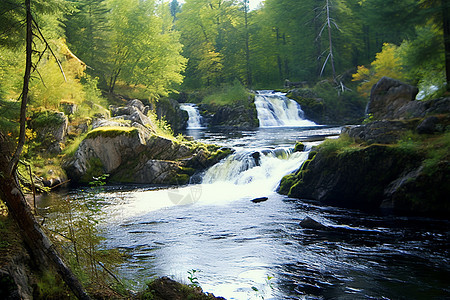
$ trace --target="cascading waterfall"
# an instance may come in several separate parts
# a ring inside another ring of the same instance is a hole
[[[293,148],[259,149],[240,149],[206,171],[203,176],[202,184],[191,184],[187,186],[170,189],[162,189],[136,192],[131,195],[127,204],[123,204],[120,212],[110,213],[110,220],[139,216],[155,210],[176,205],[183,205],[197,203],[203,205],[217,205],[224,204],[241,199],[251,199],[261,197],[268,197],[274,194],[283,176],[293,172],[307,159],[310,146],[306,152],[293,152]]]
[[[206,171],[203,178],[203,184],[210,184],[214,185],[220,183],[232,184],[237,188],[243,188],[246,192],[255,193],[251,195],[261,196],[274,192],[283,176],[296,170],[302,162],[306,160],[309,152],[292,152],[292,148],[278,148],[274,149],[262,149],[258,150],[240,149],[230,156]]]
[[[305,127],[318,125],[313,122],[304,118],[304,114],[299,104],[295,101],[286,97],[284,93],[269,91],[258,91],[255,97],[255,105],[257,110],[260,127],[290,127],[301,126]]]
[[[197,105],[196,105],[192,103],[183,103],[185,104],[180,104],[180,109],[186,111],[188,114],[189,118],[187,124],[187,129],[200,129],[205,128],[202,123],[203,123],[202,117],[199,112],[198,109]]]

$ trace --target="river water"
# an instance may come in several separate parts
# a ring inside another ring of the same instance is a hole
[[[442,220],[368,214],[355,210],[321,206],[310,201],[293,199],[277,194],[275,190],[282,176],[295,170],[306,158],[310,147],[318,144],[317,140],[340,133],[340,128],[322,126],[262,128],[248,131],[190,130],[186,133],[202,141],[234,148],[237,152],[203,174],[198,174],[192,184],[178,188],[146,186],[121,188],[108,186],[105,191],[94,196],[102,199],[104,217],[99,225],[105,238],[102,247],[109,249],[118,248],[127,254],[128,259],[119,269],[120,276],[135,283],[136,288],[142,286],[150,277],[169,276],[188,284],[188,272],[193,270],[203,290],[228,299],[437,299],[450,297],[449,222]],[[298,224],[306,217],[310,217],[335,229],[327,232],[303,228]],[[296,141],[305,141],[307,148],[305,152],[291,153]],[[267,201],[255,203],[250,200],[267,196]],[[72,192],[68,197],[79,197],[80,191]],[[44,208],[52,203],[43,201],[40,206]]]

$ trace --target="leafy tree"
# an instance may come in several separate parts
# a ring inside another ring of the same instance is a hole
[[[105,57],[107,57],[110,45],[109,40],[110,28],[108,22],[108,14],[109,10],[106,6],[105,0],[79,0],[74,2],[74,9],[67,15],[65,23],[66,34],[70,48],[82,61],[86,63],[88,67],[88,71],[94,75],[102,79],[103,86],[105,86],[105,76],[104,72],[106,68]]]
[[[246,73],[245,28],[244,22],[245,15],[241,4],[233,0],[209,0],[205,1],[195,0],[187,0],[180,14],[176,26],[181,32],[181,41],[184,45],[183,54],[189,59],[186,71],[186,85],[192,87],[200,87],[199,83],[205,86],[219,84],[223,82],[231,82],[236,77],[246,82]],[[205,77],[202,73],[206,68],[214,72]],[[211,75],[214,75],[214,80],[211,80]],[[220,60],[220,64],[216,63]]]
[[[111,49],[108,57],[107,82],[109,91],[113,92],[118,79],[130,84],[140,84],[147,87],[150,93],[154,95],[166,95],[173,84],[180,84],[183,78],[181,74],[185,65],[185,59],[180,55],[182,46],[179,42],[179,35],[163,21],[163,16],[156,14],[158,8],[154,0],[143,1],[135,0],[112,0],[108,2],[110,10],[109,19],[111,29]]]
[[[353,74],[353,81],[361,81],[358,91],[364,96],[369,96],[372,86],[378,82],[383,76],[385,76],[401,80],[404,78],[403,69],[401,59],[398,54],[398,47],[392,44],[385,43],[381,52],[376,54],[376,58],[371,64],[370,69],[363,66],[358,67],[357,73]]]

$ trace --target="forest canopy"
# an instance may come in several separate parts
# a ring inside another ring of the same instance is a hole
[[[232,83],[237,80],[249,88],[266,88],[281,87],[286,79],[313,84],[328,77],[336,81],[352,78],[361,85],[360,92],[367,96],[367,87],[382,76],[388,75],[420,85],[421,90],[433,91],[446,88],[449,74],[449,5],[447,1],[397,0],[391,6],[380,0],[265,0],[259,8],[250,10],[249,0],[144,0],[36,0],[31,2],[34,18],[43,35],[35,40],[36,48],[34,59],[36,66],[31,85],[31,105],[37,107],[56,108],[60,102],[91,103],[100,101],[100,91],[112,93],[122,86],[140,87],[150,97],[155,99],[182,90],[202,89]],[[23,74],[24,52],[23,0],[7,0],[0,3],[0,96],[4,99],[18,99]],[[52,47],[62,65],[66,78],[60,76],[59,66],[47,51],[43,57],[38,56],[48,46]],[[389,66],[379,67],[383,63],[395,64],[394,70]]]

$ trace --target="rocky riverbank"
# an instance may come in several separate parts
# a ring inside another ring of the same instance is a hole
[[[372,89],[368,110],[371,122],[363,125],[344,128],[339,139],[327,141],[312,151],[309,158],[298,171],[283,178],[278,192],[297,198],[317,200],[322,204],[378,211],[382,209],[396,213],[447,217],[450,210],[450,201],[448,200],[450,176],[450,98],[445,98],[427,101],[416,101],[415,97],[418,92],[416,88],[388,78],[382,78]]]
[[[110,181],[114,183],[178,184],[186,184],[194,173],[202,170],[216,163],[232,151],[228,149],[222,149],[215,145],[205,145],[182,137],[176,138],[159,130],[155,120],[147,116],[149,108],[137,99],[130,101],[123,107],[111,107],[112,118],[104,119],[98,119],[93,122],[93,130],[89,132],[72,157],[64,163],[64,169],[73,183],[88,183],[93,177],[97,177],[103,174],[110,174]]]

